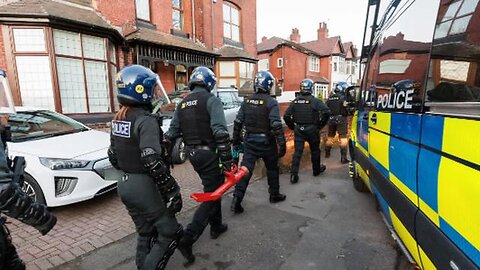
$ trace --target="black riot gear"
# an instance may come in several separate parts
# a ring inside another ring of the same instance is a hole
[[[55,216],[49,212],[46,206],[35,201],[22,190],[19,184],[24,174],[25,160],[23,157],[16,157],[12,160],[8,160],[7,147],[7,142],[11,140],[11,135],[9,127],[4,125],[3,120],[7,120],[8,116],[2,116],[3,113],[15,113],[12,96],[6,78],[5,72],[0,69],[0,212],[0,269],[4,269],[21,270],[25,269],[25,265],[18,255],[15,246],[13,245],[9,230],[6,226],[6,217],[1,215],[4,214],[20,221],[35,228],[43,235],[47,234],[55,225],[57,220]]]
[[[317,176],[326,169],[325,165],[321,164],[320,159],[320,131],[325,125],[330,115],[330,111],[323,102],[313,96],[305,91],[294,100],[290,104],[284,116],[284,120],[288,127],[294,131],[294,137],[295,151],[292,160],[291,177],[290,179],[291,183],[297,183],[299,179],[298,172],[305,142],[306,140],[309,144],[311,152],[313,175]]]
[[[251,98],[246,98],[244,102],[245,106],[245,128],[248,133],[261,133],[268,134],[271,128],[270,127],[269,112],[267,106],[267,99],[270,98],[268,95],[262,94],[254,94]]]
[[[286,196],[280,193],[278,159],[286,153],[286,144],[278,107],[278,102],[268,94],[268,91],[260,93],[257,91],[254,95],[244,100],[238,113],[234,125],[233,143],[236,148],[240,147],[240,135],[243,127],[245,127],[246,133],[243,143],[243,149],[244,153],[241,166],[246,166],[251,173],[254,170],[256,160],[262,158],[267,169],[267,177],[269,188],[270,202],[275,203],[285,200]],[[234,196],[231,205],[231,210],[235,213],[242,213],[244,209],[241,204],[250,180],[252,174],[249,174],[237,183],[235,187]],[[265,81],[258,80],[258,84],[264,83],[267,88],[275,81],[273,77]]]
[[[207,109],[207,102],[213,95],[205,91],[190,93],[182,102],[180,102],[177,108],[179,121],[186,124],[180,126],[184,141],[186,145],[211,145],[214,141],[213,134],[209,124],[211,119]]]
[[[231,149],[222,102],[219,98],[209,93],[210,89],[204,84],[195,84],[191,92],[178,106],[175,112],[166,136],[170,141],[175,138],[182,137],[186,145],[189,160],[193,168],[201,178],[204,192],[213,192],[224,183],[224,178],[220,165],[226,170],[231,168],[233,160],[231,154]],[[192,220],[188,225],[180,242],[178,248],[186,260],[185,266],[194,263],[193,245],[203,232],[206,226],[210,223],[210,238],[215,239],[227,230],[228,226],[222,222],[221,199],[215,201],[202,203],[196,210]]]
[[[136,256],[136,264],[138,269],[164,269],[169,259],[176,248],[184,230],[178,223],[175,217],[175,213],[180,211],[182,206],[182,200],[179,186],[171,175],[164,159],[165,152],[162,148],[163,133],[159,125],[161,121],[149,112],[147,107],[142,104],[133,104],[127,103],[116,115],[112,122],[111,139],[111,144],[107,152],[112,165],[124,174],[118,182],[118,192],[134,223],[138,236]],[[135,86],[134,91],[149,89],[154,86],[152,80],[155,76],[141,68],[132,69],[128,67],[119,72],[123,75],[124,82],[129,78],[138,78],[130,84],[125,83],[125,89]]]
[[[348,142],[347,137],[347,120],[348,110],[347,103],[342,95],[340,91],[337,91],[329,97],[326,103],[330,109],[332,113],[328,123],[328,137],[326,142],[325,153],[327,159],[330,155],[331,149],[333,145],[336,134],[338,132],[340,141],[341,163],[345,164],[349,162],[347,155],[347,146]],[[342,86],[337,85],[337,89],[343,89]]]

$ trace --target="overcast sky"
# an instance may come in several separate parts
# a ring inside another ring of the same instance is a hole
[[[368,0],[257,0],[257,41],[261,43],[261,39],[264,35],[268,37],[277,36],[282,38],[289,39],[292,28],[298,28],[301,36],[301,42],[311,41],[317,39],[317,31],[320,22],[327,22],[330,37],[340,35],[342,42],[352,41],[359,49],[362,42],[367,4]]]

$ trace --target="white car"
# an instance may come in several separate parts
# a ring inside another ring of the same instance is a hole
[[[223,106],[229,134],[232,136],[233,130],[234,121],[240,108],[243,99],[238,96],[238,90],[233,87],[221,87],[223,88],[218,88],[212,92],[215,95],[222,101]],[[185,150],[185,145],[182,138],[178,138],[172,150],[172,158],[174,163],[180,164],[186,162],[187,156]],[[164,118],[162,128],[164,132],[168,131],[173,114],[164,114]],[[180,101],[183,99],[179,99],[179,103]]]
[[[25,177],[22,187],[27,194],[50,207],[61,206],[90,199],[116,188],[116,180],[110,181],[105,180],[106,171],[113,167],[108,160],[107,152],[110,142],[109,134],[91,129],[80,123],[64,115],[46,110],[39,110],[22,107],[17,107],[15,114],[10,114],[9,121],[12,133],[12,141],[7,144],[9,157],[22,156],[26,159]]]

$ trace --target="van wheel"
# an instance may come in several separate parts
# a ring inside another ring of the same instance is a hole
[[[356,165],[357,165],[355,161],[351,161],[349,167],[350,165],[350,176],[352,177],[354,189],[360,192],[364,193],[369,191],[368,187],[366,185],[363,181],[359,176],[356,167],[357,169]]]
[[[46,201],[45,200],[44,195],[39,185],[34,178],[27,174],[25,174],[23,183],[22,183],[21,187],[24,192],[31,198],[37,202],[41,204],[46,205]]]
[[[187,158],[187,156],[184,142],[182,138],[178,138],[175,142],[174,146],[172,150],[172,157],[173,163],[177,164],[181,164],[185,162]]]

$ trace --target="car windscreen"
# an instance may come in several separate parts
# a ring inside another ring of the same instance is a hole
[[[221,99],[224,109],[230,109],[234,108],[239,107],[240,103],[239,101],[232,92],[223,92],[219,91],[218,93],[218,97]]]
[[[87,130],[89,129],[74,120],[60,114],[48,111],[29,111],[27,112],[18,112],[9,115],[8,123],[11,127],[12,137],[12,141],[17,142],[50,137],[74,133]]]

